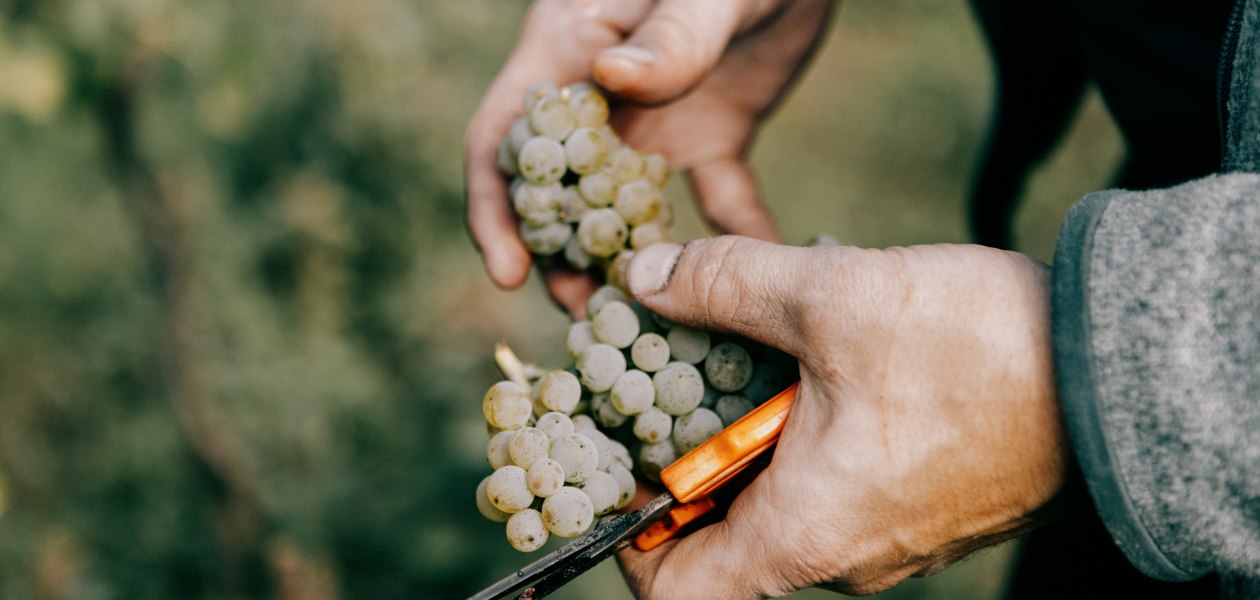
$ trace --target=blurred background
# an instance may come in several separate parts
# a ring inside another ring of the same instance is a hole
[[[204,2],[185,0],[0,0],[0,597],[8,599],[450,598],[466,596],[532,559],[509,548],[501,525],[481,519],[473,504],[474,487],[487,472],[479,398],[496,376],[490,349],[501,339],[537,363],[562,366],[565,319],[546,299],[536,279],[512,294],[491,287],[463,230],[461,169],[462,129],[510,46],[528,3],[508,0],[267,0]],[[768,201],[787,238],[799,243],[820,232],[864,246],[967,241],[963,199],[991,105],[991,68],[976,25],[964,0],[849,0],[810,72],[766,127],[753,153]],[[1123,149],[1098,99],[1091,94],[1063,144],[1033,178],[1016,224],[1020,249],[1048,261],[1059,222],[1069,205],[1087,191],[1107,186]],[[887,592],[886,598],[992,598],[1000,594],[1015,545],[1002,546],[937,576]],[[560,598],[626,598],[628,594],[611,561],[571,584]],[[681,185],[674,183],[681,239],[707,235]]]

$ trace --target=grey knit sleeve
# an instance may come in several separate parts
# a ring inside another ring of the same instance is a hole
[[[1095,504],[1118,546],[1135,565],[1151,577],[1182,581],[1212,572],[1252,581],[1260,579],[1260,175],[1233,174],[1210,177],[1169,189],[1145,192],[1110,191],[1092,194],[1073,207],[1061,231],[1056,251],[1053,279],[1053,335],[1059,391],[1073,445]]]

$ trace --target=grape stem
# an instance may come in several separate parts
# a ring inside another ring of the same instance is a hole
[[[496,363],[504,377],[528,389],[530,385],[527,372],[533,366],[524,364],[506,342],[500,342],[496,344],[494,355]]]

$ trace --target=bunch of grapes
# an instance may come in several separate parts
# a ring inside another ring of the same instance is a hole
[[[608,123],[609,105],[602,95],[588,84],[578,83],[562,88],[546,83],[532,85],[525,94],[524,115],[515,121],[499,147],[497,161],[501,170],[512,179],[509,196],[520,221],[520,236],[533,254],[544,257],[560,256],[572,267],[582,271],[594,267],[602,269],[610,281],[624,282],[624,267],[634,250],[668,239],[668,230],[673,221],[673,212],[662,191],[670,176],[666,159],[659,154],[642,154],[622,143]]]
[[[494,384],[483,397],[483,411],[491,433],[486,456],[494,472],[482,481],[476,492],[477,507],[486,518],[505,523],[510,544],[522,552],[537,550],[553,535],[570,538],[590,529],[597,517],[625,507],[635,495],[636,475],[658,483],[661,470],[784,388],[795,372],[795,361],[772,349],[671,323],[630,299],[624,291],[624,266],[635,249],[666,239],[673,212],[660,191],[668,176],[668,166],[660,155],[644,156],[622,144],[607,125],[608,105],[599,93],[584,83],[561,89],[542,83],[527,91],[524,116],[517,120],[499,150],[499,167],[514,178],[511,197],[521,221],[521,236],[534,254],[548,256],[562,252],[571,267],[602,269],[607,282],[589,298],[586,307],[590,320],[571,324],[565,346],[574,363],[570,369],[547,370],[520,363],[509,350],[495,356],[508,379]]]

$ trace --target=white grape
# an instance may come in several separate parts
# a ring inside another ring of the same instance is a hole
[[[543,546],[549,537],[548,532],[543,523],[540,512],[532,509],[525,509],[511,516],[506,525],[506,534],[510,544],[517,550],[523,552],[531,552],[537,550]]]
[[[652,407],[655,399],[655,392],[653,383],[649,375],[639,370],[628,370],[618,378],[612,387],[610,397],[611,403],[620,414],[631,416],[640,414]]]
[[[518,171],[517,156],[512,150],[510,138],[504,138],[500,143],[496,153],[496,164],[502,173],[510,177],[517,175]]]
[[[487,422],[500,429],[509,430],[518,429],[526,424],[533,415],[533,407],[529,392],[526,388],[514,382],[508,381],[500,381],[492,386],[487,392],[483,399],[483,413]]]
[[[641,225],[648,222],[655,217],[663,202],[660,191],[649,182],[643,178],[620,184],[613,207],[626,223],[633,226]]]
[[[620,494],[620,487],[615,479],[609,473],[598,471],[590,475],[579,487],[590,498],[595,515],[602,515],[612,511],[618,502]]]
[[[645,178],[658,188],[664,188],[668,181],[670,173],[667,159],[662,154],[655,153],[644,156],[645,168]]]
[[[589,439],[594,445],[596,449],[598,457],[596,468],[598,470],[605,470],[612,461],[612,452],[611,447],[612,441],[599,429],[585,432],[581,435]]]
[[[691,364],[696,364],[705,359],[710,350],[711,342],[709,334],[704,331],[682,326],[675,326],[669,332],[666,337],[671,350],[671,355],[675,360]]]
[[[624,424],[630,417],[620,412],[610,403],[606,403],[593,411],[595,415],[597,422],[604,427],[610,429],[614,429]]]
[[[550,439],[544,431],[534,427],[525,427],[517,430],[509,444],[509,452],[512,463],[523,468],[527,468],[535,462],[548,456],[550,448]]]
[[[618,185],[610,172],[605,170],[583,175],[578,182],[578,189],[581,196],[588,205],[594,208],[610,207],[617,197]]]
[[[597,257],[609,257],[623,248],[628,235],[628,229],[626,223],[615,210],[606,208],[599,208],[584,214],[577,228],[577,236],[582,249],[592,256]]]
[[[645,170],[645,162],[641,154],[628,146],[622,145],[611,152],[608,158],[609,165],[608,169],[616,182],[620,184],[636,180],[643,177]]]
[[[515,120],[511,126],[508,137],[507,137],[512,155],[518,157],[525,144],[535,137],[534,133],[527,117],[522,116]]]
[[[675,223],[675,213],[671,203],[667,202],[663,202],[656,215],[651,222],[659,225],[667,231]]]
[[[673,418],[656,407],[652,407],[636,417],[632,432],[637,438],[646,443],[654,443],[668,440],[672,432]]]
[[[487,476],[479,484],[476,491],[476,505],[480,513],[489,520],[496,522],[507,522],[512,515],[499,509],[490,502],[487,491],[488,483],[491,477]]]
[[[572,185],[568,185],[563,188],[560,207],[561,217],[562,221],[571,225],[579,223],[581,218],[592,209],[581,196],[576,186]]]
[[[577,358],[576,363],[582,385],[594,392],[601,392],[609,390],[621,374],[625,372],[626,364],[624,355],[617,349],[605,344],[597,343],[589,346],[582,351]]]
[[[540,381],[538,397],[543,405],[549,410],[568,414],[572,412],[581,398],[581,385],[576,375],[568,371],[560,370],[549,371]]]
[[[615,440],[610,440],[612,459],[612,463],[610,466],[618,464],[627,469],[633,468],[633,463],[628,450],[623,444]]]
[[[729,342],[715,345],[707,355],[704,366],[706,375],[710,384],[716,389],[726,392],[734,392],[743,388],[749,381],[753,372],[753,363],[750,355],[742,346]]]
[[[525,183],[516,187],[512,197],[514,211],[523,222],[530,225],[541,226],[556,223],[560,218],[564,192],[563,187],[556,183],[537,185],[530,183]]]
[[[602,127],[607,121],[610,113],[608,104],[604,97],[593,89],[589,88],[570,89],[568,105],[578,124],[583,127]]]
[[[582,491],[572,487],[563,487],[550,497],[544,500],[541,511],[542,519],[545,526],[550,533],[563,537],[573,537],[583,532],[594,522],[594,509],[589,497]]]
[[[733,395],[727,395],[718,399],[713,409],[716,414],[720,417],[724,426],[728,426],[753,410],[755,406],[752,402],[743,396]]]
[[[585,348],[598,342],[595,338],[590,321],[580,321],[571,324],[566,339],[566,348],[570,357],[575,359]]]
[[[599,458],[596,446],[586,435],[575,433],[557,439],[551,446],[551,458],[560,464],[565,473],[565,481],[569,483],[578,483],[585,480],[591,473],[597,470]]]
[[[689,413],[696,409],[704,396],[704,382],[698,370],[690,364],[674,361],[652,376],[656,394],[656,405],[665,413],[677,416]]]
[[[630,246],[636,250],[640,250],[654,244],[668,242],[669,238],[664,226],[655,222],[646,222],[631,228],[629,239]]]
[[[595,259],[583,249],[577,236],[573,235],[566,244],[563,254],[568,264],[578,270],[586,270],[593,264]]]
[[[515,436],[516,430],[509,431],[501,431],[493,435],[490,439],[487,445],[487,456],[488,462],[493,469],[497,469],[501,467],[513,464],[509,449],[510,443]]]
[[[605,270],[607,284],[616,287],[624,292],[629,293],[627,276],[629,264],[636,252],[630,250],[623,250],[614,256],[607,264]]]
[[[591,320],[594,335],[600,342],[620,349],[629,347],[639,335],[640,325],[638,317],[628,304],[618,301],[610,301],[600,308]]]
[[[561,464],[553,459],[549,458],[543,458],[530,465],[526,470],[526,486],[534,496],[545,498],[550,496],[564,486],[565,480],[565,473]]]
[[[563,147],[558,141],[544,137],[534,137],[523,146],[518,156],[518,168],[520,173],[528,182],[538,185],[547,185],[559,182],[566,170],[566,161]]]
[[[551,256],[564,249],[572,236],[572,229],[569,224],[554,222],[540,226],[536,226],[521,222],[520,227],[521,238],[531,253],[541,256]]]
[[[540,416],[537,420],[535,427],[547,434],[549,440],[553,442],[560,437],[574,433],[574,427],[572,419],[566,414],[559,412],[549,412]]]
[[[557,141],[564,140],[577,127],[577,121],[567,103],[558,97],[547,97],[539,100],[528,113],[531,127],[539,135]]]
[[[659,371],[668,364],[670,357],[670,348],[665,338],[655,333],[644,333],[637,338],[631,347],[631,360],[637,368],[648,373]]]
[[[597,289],[587,300],[586,309],[587,315],[593,315],[599,312],[603,306],[610,302],[620,302],[629,304],[631,300],[627,294],[614,286],[604,285]]]
[[[618,499],[613,509],[618,510],[626,507],[633,499],[637,488],[637,484],[633,475],[629,469],[621,464],[613,464],[607,473],[612,476],[618,487]]]
[[[571,417],[574,428],[574,433],[581,433],[597,428],[595,421],[590,416],[583,414],[578,414]]]
[[[490,475],[487,485],[487,494],[490,501],[496,508],[508,513],[515,513],[529,507],[534,499],[525,482],[526,470],[516,465],[507,465],[496,470]]]
[[[653,481],[660,482],[660,471],[674,462],[679,457],[672,441],[665,440],[657,443],[645,443],[639,450],[639,466],[644,475]]]
[[[672,439],[679,453],[684,454],[690,451],[722,430],[723,426],[721,418],[713,411],[702,408],[698,408],[692,412],[681,416],[676,419],[673,428]]]
[[[524,97],[523,106],[525,114],[529,114],[539,101],[548,98],[556,98],[560,96],[560,91],[554,83],[548,82],[537,82],[530,85],[526,90]]]
[[[601,130],[582,127],[573,131],[566,139],[564,145],[566,156],[566,161],[570,170],[580,175],[592,174],[603,168],[608,156],[609,142],[603,134]]]

